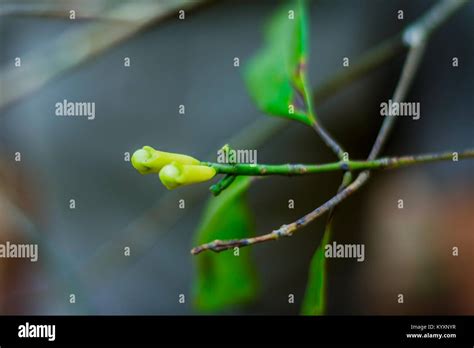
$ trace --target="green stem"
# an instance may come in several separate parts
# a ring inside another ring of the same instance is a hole
[[[216,169],[217,173],[224,174],[254,176],[281,175],[287,176],[312,174],[335,171],[356,171],[367,170],[390,169],[402,167],[411,165],[438,161],[455,160],[455,154],[457,154],[457,159],[474,158],[474,150],[470,149],[459,153],[452,152],[448,152],[410,156],[394,157],[387,157],[374,160],[360,161],[343,161],[321,164],[278,164],[274,165],[270,164],[224,164],[209,162],[201,162],[202,165],[206,165]]]
[[[224,190],[232,184],[236,177],[235,175],[227,174],[218,182],[210,187],[210,189],[211,193],[215,196],[217,196]]]

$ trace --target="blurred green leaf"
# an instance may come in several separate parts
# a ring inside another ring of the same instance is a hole
[[[208,252],[197,255],[197,278],[194,285],[194,306],[200,311],[217,311],[250,301],[256,296],[258,288],[256,271],[250,257],[250,248],[241,248],[238,256],[234,256],[234,250],[232,249],[218,253]],[[217,197],[213,197],[209,200],[201,223],[197,233],[196,241],[198,245],[218,239],[231,239],[251,237],[254,233],[253,218],[246,201],[246,193],[250,184],[251,177],[238,176],[230,186]]]
[[[308,280],[304,299],[301,310],[301,314],[306,315],[320,315],[324,314],[326,301],[326,275],[327,271],[326,268],[325,247],[328,243],[331,237],[331,224],[328,224],[325,230],[322,240],[311,261]]]
[[[297,0],[289,3],[278,9],[265,28],[265,46],[250,61],[245,70],[245,79],[250,95],[261,110],[271,115],[287,117],[310,125],[314,122],[313,116],[307,112],[310,101],[306,80],[307,41],[308,29],[307,17],[304,0]],[[293,106],[295,110],[290,110],[289,105]]]

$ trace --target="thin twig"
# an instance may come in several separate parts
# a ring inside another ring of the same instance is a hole
[[[320,122],[316,121],[317,122],[313,123],[312,127],[323,141],[333,152],[341,161],[344,157],[345,152],[343,148],[330,134],[321,124]]]
[[[413,47],[408,53],[401,76],[394,93],[392,100],[396,103],[398,103],[405,99],[408,88],[411,84],[425,48],[425,41],[421,41],[418,45]],[[392,130],[395,122],[396,117],[386,117],[380,129],[374,144],[367,160],[375,159],[381,151],[383,146]]]
[[[236,247],[242,247],[261,243],[279,239],[281,237],[291,237],[295,231],[305,226],[338,204],[358,189],[366,180],[367,172],[362,172],[353,183],[322,205],[308,214],[299,219],[294,222],[287,225],[283,225],[279,228],[267,234],[251,238],[228,240],[223,241],[219,240],[216,240],[210,243],[204,244],[194,248],[191,251],[192,254],[198,254],[204,251],[209,250],[216,252],[224,251],[225,250]]]
[[[316,115],[315,110],[313,104],[313,98],[307,90],[305,90],[305,95],[304,97],[306,106],[309,113],[310,117],[313,121],[311,125],[316,132],[322,140],[332,151],[341,161],[344,157],[344,151],[342,147],[321,124]]]
[[[260,176],[281,175],[285,176],[304,175],[335,171],[353,171],[370,170],[393,169],[412,165],[440,161],[474,158],[474,150],[470,149],[460,152],[448,152],[406,156],[396,157],[386,157],[373,160],[359,161],[355,160],[343,161],[321,164],[279,164],[275,165],[269,164],[223,164],[211,162],[201,162],[201,164],[214,168],[218,174],[222,174],[248,176]],[[373,148],[377,150],[383,143],[383,139],[378,139]],[[380,135],[386,134],[388,128],[382,126]],[[376,150],[373,154],[378,153]]]
[[[416,28],[416,39],[409,39],[410,48],[402,70],[401,76],[396,88],[392,100],[400,102],[404,98],[413,79],[413,76],[419,66],[421,56],[424,52],[426,40],[436,27],[440,25],[462,5],[467,2],[463,0],[455,1],[449,0],[445,0],[438,3],[423,16],[418,23],[408,28],[409,32]],[[267,234],[252,238],[222,241],[218,240],[196,247],[191,250],[191,254],[198,254],[206,250],[211,250],[217,252],[236,247],[242,247],[278,239],[281,237],[289,237],[300,228],[305,226],[340,203],[363,186],[370,176],[370,171],[366,170],[359,174],[355,180],[347,187],[322,205],[301,218],[290,224],[281,226],[280,228]],[[394,124],[394,118],[386,118],[381,128],[368,158],[370,160],[374,159],[380,152]]]
[[[318,97],[320,98],[332,93],[334,89],[340,84],[363,75],[370,69],[381,64],[389,57],[394,55],[402,50],[404,46],[410,47],[423,45],[427,39],[433,32],[437,28],[443,24],[454,12],[467,2],[467,0],[446,0],[438,3],[429,11],[406,28],[403,32],[385,41],[374,50],[364,55],[356,67],[351,70],[347,74],[341,73],[331,80],[331,82],[324,85],[326,87],[319,91]],[[327,145],[337,154],[339,159],[343,159],[344,150],[324,128],[320,124],[316,122],[313,127]],[[372,149],[374,153],[378,153],[380,149],[379,145],[389,132],[395,120],[393,119],[388,119],[384,122],[382,131],[376,141],[376,146]],[[394,101],[405,99],[401,92],[408,90],[404,86],[398,85],[394,95]],[[403,73],[409,76],[404,80],[406,84],[411,82],[409,78],[414,76],[413,72],[404,70]],[[411,59],[420,59],[415,55],[424,50],[415,50],[414,55]],[[372,159],[377,156],[368,156]],[[417,66],[417,64],[412,64],[409,66]]]

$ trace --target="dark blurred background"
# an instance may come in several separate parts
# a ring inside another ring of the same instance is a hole
[[[177,19],[178,1],[154,2],[171,12],[127,35],[118,44],[99,53],[94,51],[106,35],[136,26],[137,21],[114,17],[116,7],[129,6],[127,13],[147,20],[146,1],[0,1],[0,197],[0,232],[1,240],[40,241],[40,262],[0,260],[0,313],[69,314],[195,314],[190,304],[178,304],[178,293],[189,295],[194,274],[192,241],[208,192],[205,184],[168,192],[155,177],[140,177],[123,155],[147,144],[166,151],[185,153],[207,161],[223,145],[234,140],[244,148],[257,146],[259,163],[307,162],[332,162],[333,156],[310,128],[296,123],[282,124],[258,111],[251,101],[242,79],[242,67],[263,43],[262,27],[279,1],[221,1],[202,4],[195,1],[185,1],[186,20]],[[340,243],[366,243],[366,262],[358,263],[351,259],[329,260],[328,314],[474,314],[474,163],[465,161],[456,163],[440,163],[376,173],[366,187],[342,204],[336,216],[334,239]],[[421,120],[401,117],[383,154],[398,155],[465,149],[473,146],[474,122],[471,105],[474,70],[473,1],[433,35],[407,100],[421,102]],[[431,1],[320,0],[311,2],[311,53],[309,63],[311,85],[317,86],[342,69],[342,57],[349,57],[352,65],[367,50],[396,33],[435,3]],[[352,158],[366,158],[381,123],[380,104],[392,96],[405,56],[401,54],[316,108],[327,129],[349,150]],[[260,298],[251,305],[230,313],[261,314],[297,314],[305,291],[309,262],[322,236],[324,217],[290,238],[252,248],[264,286]],[[270,178],[253,184],[249,199],[257,217],[257,233],[266,233],[309,212],[335,194],[341,176],[333,174],[296,178]],[[96,120],[56,117],[54,104],[63,100],[96,102]],[[67,19],[69,8],[77,11],[75,20]],[[22,57],[22,67],[14,68],[14,57]],[[400,292],[406,297],[403,306],[396,302]],[[186,199],[186,209],[177,208],[180,198]],[[122,256],[125,246],[131,247],[131,257]],[[240,57],[241,67],[233,67],[233,57]],[[459,57],[459,68],[452,67],[452,57]],[[295,209],[288,210],[288,199],[295,199]],[[79,60],[84,51],[93,56],[89,60]],[[185,105],[186,115],[178,114],[178,105]],[[21,152],[22,162],[14,162],[15,152]],[[76,209],[69,209],[69,199],[76,199]],[[459,247],[459,257],[452,257],[452,247]],[[398,199],[404,199],[404,210],[397,209]],[[295,304],[288,304],[289,293],[295,294]],[[404,20],[397,19],[397,10],[404,10]],[[131,67],[124,67],[124,57],[131,58]],[[76,294],[76,304],[68,303],[71,294]],[[96,24],[100,34],[88,29]],[[262,130],[274,130],[267,136]]]

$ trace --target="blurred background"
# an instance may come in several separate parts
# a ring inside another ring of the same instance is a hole
[[[209,192],[204,184],[168,192],[155,177],[141,177],[123,157],[144,145],[208,160],[227,142],[239,148],[257,148],[259,163],[315,163],[335,160],[310,128],[261,114],[250,99],[242,79],[242,67],[263,43],[262,28],[279,1],[12,1],[0,0],[0,240],[39,244],[39,261],[0,259],[0,314],[195,314],[189,300],[180,305],[177,294],[189,295],[195,273],[193,257],[189,252]],[[334,239],[339,243],[365,243],[365,263],[350,259],[328,260],[328,314],[474,314],[474,161],[461,161],[456,164],[438,163],[376,173],[364,188],[341,205],[335,218]],[[421,119],[400,118],[383,154],[400,155],[473,148],[474,124],[471,102],[474,86],[473,1],[433,35],[407,100],[421,102]],[[351,65],[370,48],[397,33],[436,2],[432,1],[319,0],[310,2],[311,50],[309,65],[311,85],[318,86],[342,69],[342,57],[349,57]],[[322,122],[355,158],[366,158],[381,123],[380,104],[392,96],[405,57],[402,52],[367,76],[351,84],[325,102],[315,105]],[[325,221],[324,217],[290,238],[252,248],[261,279],[262,293],[252,304],[223,313],[258,314],[297,314],[303,297],[310,259],[320,241]],[[257,233],[266,233],[305,214],[329,199],[337,191],[340,175],[324,174],[298,178],[271,178],[252,184],[249,199],[257,221]],[[96,119],[55,117],[55,103],[65,100],[96,102]],[[178,209],[178,199],[185,199],[186,209]],[[397,294],[404,294],[405,304],[397,304]],[[185,9],[185,20],[178,20],[178,10]],[[459,67],[452,67],[452,57],[459,57]],[[288,294],[295,294],[295,304],[288,304]],[[288,209],[288,199],[295,200],[295,209]],[[459,257],[452,256],[452,247],[459,247]],[[186,105],[184,116],[177,111],[180,104]],[[21,67],[15,67],[15,57],[21,57]],[[130,57],[130,67],[124,67],[124,57]],[[398,199],[404,199],[404,209],[398,209]],[[131,255],[125,258],[124,247],[130,247]],[[239,57],[241,66],[234,67],[234,57]],[[403,10],[404,20],[397,19],[398,10]],[[75,199],[76,209],[70,209],[70,199]],[[70,294],[76,295],[76,303],[70,304]],[[74,10],[76,19],[70,19],[70,10]],[[14,161],[18,151],[22,161]]]

